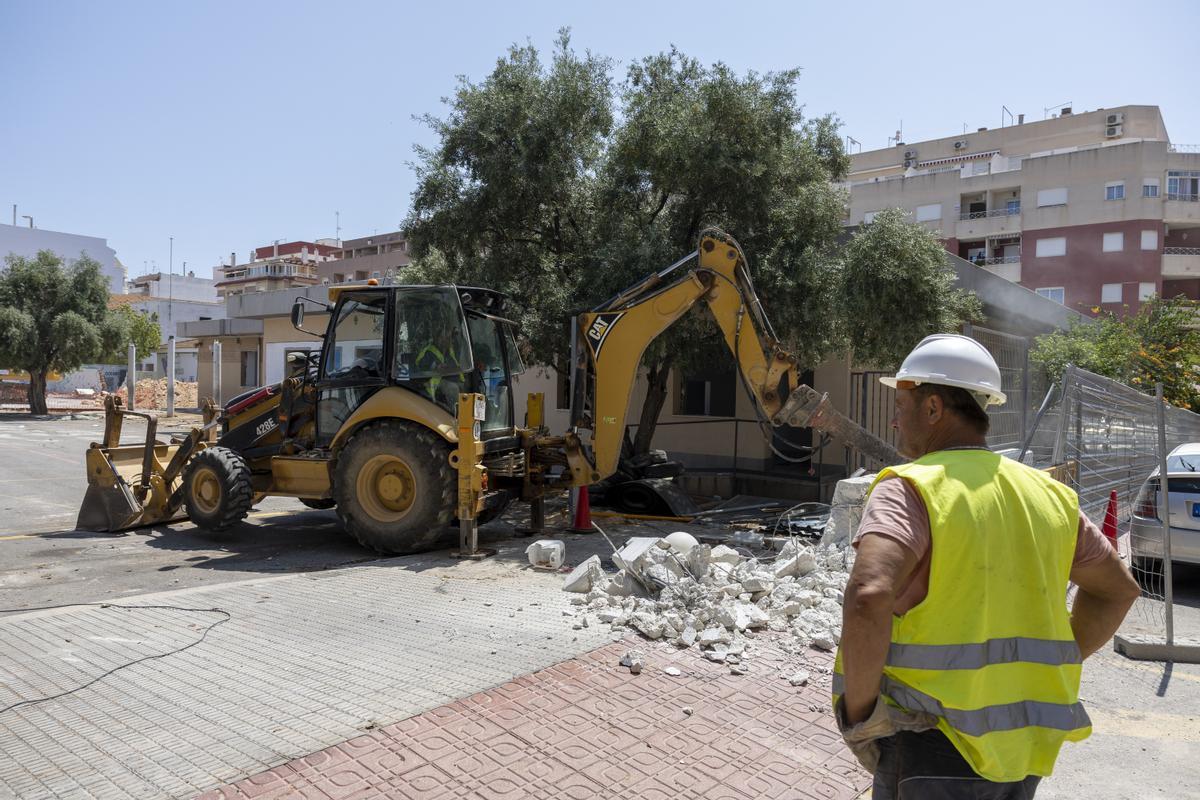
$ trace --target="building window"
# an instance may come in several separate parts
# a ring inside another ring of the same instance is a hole
[[[258,384],[258,355],[257,351],[242,351],[240,354],[240,384],[243,386],[249,386],[256,387]]]
[[[1155,282],[1141,282],[1139,285],[1139,292],[1138,299],[1143,302],[1151,299],[1157,294]]]
[[[875,216],[880,212],[876,211],[866,212],[863,218],[863,224],[869,224],[874,221]]]
[[[705,375],[681,376],[678,407],[680,415],[734,417],[735,413],[737,384],[735,374],[731,371],[720,373],[712,373]]]
[[[1141,230],[1140,245],[1141,250],[1158,250],[1157,230]]]
[[[1117,283],[1107,283],[1100,287],[1100,303],[1117,303],[1121,302],[1121,284]]]
[[[1020,213],[1020,200],[1011,199],[1006,202],[1006,210],[1008,215],[1015,215]]]
[[[1190,171],[1174,170],[1167,173],[1167,200],[1176,200],[1195,201],[1200,199],[1200,171]]]
[[[1066,253],[1066,237],[1050,237],[1036,240],[1035,253],[1036,257],[1047,257],[1064,256]]]
[[[1123,232],[1111,232],[1109,233],[1104,233],[1102,246],[1103,252],[1118,252],[1123,251]]]
[[[1068,189],[1064,187],[1041,190],[1037,192],[1037,204],[1039,208],[1055,206],[1066,205],[1068,201]]]
[[[1035,290],[1037,294],[1060,304],[1065,304],[1065,292],[1063,287],[1043,287]]]
[[[917,222],[936,221],[942,220],[942,207],[940,203],[938,204],[933,204],[918,206],[916,210],[916,218]]]
[[[1143,197],[1150,198],[1155,198],[1159,197],[1159,181],[1155,178],[1148,178],[1143,180]]]
[[[1105,200],[1123,200],[1125,196],[1125,189],[1123,181],[1105,183]]]

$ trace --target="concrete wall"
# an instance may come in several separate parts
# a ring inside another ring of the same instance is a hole
[[[198,337],[198,361],[197,370],[198,396],[201,400],[206,397],[215,397],[220,404],[243,392],[261,385],[261,353],[262,347],[260,337],[245,336],[243,337],[221,337],[222,348],[221,363],[222,389],[219,398],[214,390],[214,367],[212,346],[215,337]],[[260,380],[251,385],[242,385],[241,380],[241,354],[247,351],[252,351],[258,354]]]
[[[115,251],[109,246],[104,238],[52,231],[42,229],[0,224],[0,268],[3,264],[3,258],[10,254],[31,258],[42,250],[50,250],[69,262],[75,260],[85,253],[100,264],[101,272],[109,280],[109,293],[121,295],[124,291],[125,271],[117,261]]]
[[[219,302],[214,280],[194,277],[185,274],[155,273],[150,275],[139,276],[129,281],[130,293],[146,292],[149,297],[215,303]]]

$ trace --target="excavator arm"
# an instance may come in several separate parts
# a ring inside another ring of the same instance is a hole
[[[786,351],[772,329],[753,286],[741,247],[730,237],[712,228],[701,233],[697,250],[663,270],[653,274],[576,319],[579,346],[575,347],[571,428],[564,440],[573,485],[588,485],[613,474],[617,469],[628,411],[638,371],[645,350],[653,340],[702,300],[709,308],[734,358],[741,377],[763,420],[775,425],[809,426],[839,439],[886,465],[903,461],[893,448],[833,409],[825,396],[800,383],[797,357]],[[590,454],[578,436],[579,429],[592,429]]]

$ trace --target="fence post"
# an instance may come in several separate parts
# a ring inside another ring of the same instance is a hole
[[[173,417],[175,412],[175,397],[176,343],[175,337],[173,335],[168,338],[167,363],[167,383],[166,402],[167,406],[166,413],[166,417]]]
[[[214,340],[212,347],[213,359],[213,390],[215,402],[219,406],[223,405],[222,392],[222,346],[220,340]]]
[[[1022,349],[1023,353],[1021,385],[1022,385],[1020,411],[1021,437],[1023,441],[1028,433],[1028,413],[1031,396],[1030,383],[1029,339],[1024,337]]]
[[[1162,558],[1164,581],[1164,602],[1166,643],[1168,648],[1173,646],[1173,573],[1172,566],[1169,485],[1168,469],[1167,465],[1165,404],[1163,396],[1163,385],[1159,381],[1155,386],[1155,396],[1157,412],[1159,471],[1162,500],[1161,505],[1164,534]]]
[[[1070,391],[1074,381],[1074,365],[1068,364],[1064,371],[1061,384],[1060,415],[1059,424],[1052,461],[1055,465],[1063,463],[1065,457],[1068,411],[1071,395]]]
[[[131,342],[128,346],[128,354],[127,358],[128,362],[127,377],[126,381],[128,398],[127,407],[130,410],[135,410],[136,366],[136,345]]]

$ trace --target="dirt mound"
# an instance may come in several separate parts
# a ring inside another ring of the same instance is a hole
[[[165,377],[159,379],[141,379],[137,381],[135,389],[135,409],[167,409],[167,381]],[[175,381],[175,404],[177,408],[198,408],[198,387],[197,382]],[[123,401],[127,400],[127,388],[123,386],[116,393]]]

